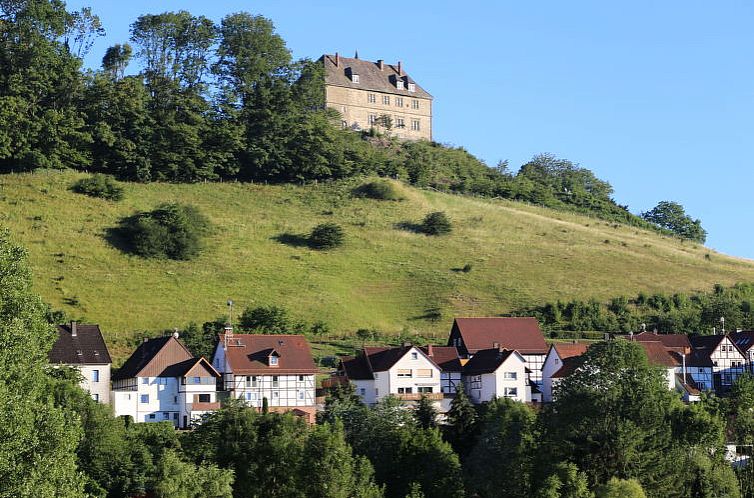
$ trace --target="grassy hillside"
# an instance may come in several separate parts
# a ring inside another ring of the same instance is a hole
[[[407,199],[398,203],[355,198],[349,194],[359,181],[301,187],[240,184],[125,184],[126,199],[117,204],[69,192],[70,183],[86,175],[66,171],[0,176],[0,226],[8,226],[14,239],[29,249],[37,291],[56,308],[64,309],[70,316],[102,324],[117,353],[127,352],[126,342],[146,330],[153,331],[213,319],[226,312],[225,300],[232,297],[240,308],[277,303],[288,308],[297,319],[326,321],[335,333],[347,333],[366,326],[389,332],[413,331],[444,337],[454,315],[493,315],[554,299],[604,297],[648,291],[707,290],[712,284],[754,280],[754,262],[721,255],[693,243],[684,243],[652,233],[588,218],[505,201],[488,201],[418,190],[399,185]],[[188,262],[146,260],[121,253],[106,241],[107,228],[116,226],[119,219],[163,202],[195,203],[216,225],[206,250],[198,259]],[[279,235],[302,235],[323,221],[336,221],[348,232],[346,246],[328,253],[279,242]],[[445,210],[454,222],[455,231],[446,237],[429,237],[401,228],[402,224],[419,222],[427,211]],[[467,262],[474,268],[468,273],[459,271]]]

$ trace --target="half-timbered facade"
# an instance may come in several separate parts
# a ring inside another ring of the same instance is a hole
[[[729,335],[708,335],[706,336],[693,336],[689,339],[695,353],[711,363],[712,381],[712,387],[715,391],[722,392],[729,390],[737,378],[745,372],[747,357],[735,344]]]

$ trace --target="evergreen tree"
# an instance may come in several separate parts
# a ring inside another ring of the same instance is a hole
[[[477,411],[466,394],[463,384],[459,383],[456,387],[456,395],[452,401],[450,408],[446,415],[445,437],[462,459],[465,457],[474,445],[478,429],[477,423],[478,417]]]
[[[426,430],[437,426],[437,417],[438,413],[433,402],[427,396],[422,395],[415,409],[414,414],[418,425]]]

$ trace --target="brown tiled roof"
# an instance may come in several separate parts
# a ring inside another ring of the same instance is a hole
[[[171,376],[174,365],[194,358],[188,349],[176,338],[171,335],[147,340],[141,343],[137,349],[113,375],[112,380],[120,380],[137,377],[166,377]]]
[[[419,348],[437,364],[441,371],[448,372],[461,372],[463,368],[460,361],[458,352],[456,347],[452,346],[432,346],[431,348],[427,346]]]
[[[569,376],[574,373],[577,368],[582,364],[583,360],[583,356],[573,356],[563,359],[561,368],[552,374],[551,378],[564,378]]]
[[[686,355],[686,365],[689,367],[712,367],[713,365],[709,355],[703,351],[691,349],[693,350],[690,353]],[[682,365],[683,361],[682,357],[679,352],[672,351],[671,353],[676,359],[679,365]]]
[[[163,370],[161,377],[189,377],[194,376],[205,377],[210,376],[219,378],[220,375],[204,357],[188,359],[170,366]]]
[[[552,346],[557,351],[558,355],[561,359],[569,358],[575,356],[579,356],[585,353],[589,347],[589,343],[553,343]]]
[[[370,368],[366,361],[365,357],[363,355],[355,356],[342,357],[339,370],[350,380],[371,380],[374,378]]]
[[[741,331],[729,334],[729,337],[739,349],[743,352],[747,352],[754,344],[754,331],[750,330],[748,331]]]
[[[76,324],[76,337],[71,334],[71,324],[57,325],[58,336],[48,356],[50,363],[57,364],[111,364],[111,358],[103,337],[98,325]]]
[[[522,354],[546,354],[549,350],[536,318],[530,317],[490,317],[486,318],[455,318],[453,328],[457,327],[469,352],[473,354],[479,350],[493,348],[496,342],[502,348],[515,350]]]
[[[632,335],[633,340],[639,342],[660,342],[667,348],[671,348],[680,352],[687,351],[692,347],[686,334],[659,334],[647,331]],[[627,338],[631,338],[631,336],[627,336]]]
[[[463,370],[466,375],[476,375],[495,372],[511,355],[516,354],[515,350],[491,348],[477,351],[474,355],[464,366]]]
[[[335,66],[337,58],[333,55],[324,55],[319,59],[324,61],[325,77],[326,84],[350,88],[360,89],[426,99],[432,99],[432,96],[417,84],[403,70],[403,74],[399,74],[397,65],[384,64],[383,69],[379,68],[378,63],[355,58],[339,57],[339,66]],[[394,82],[396,78],[404,79],[404,89],[399,91]],[[359,83],[354,83],[350,76],[350,72],[359,75]],[[408,91],[408,82],[416,84],[415,92]]]
[[[644,342],[638,341],[637,343],[641,346],[647,356],[650,365],[659,366],[669,368],[679,366],[679,364],[676,359],[661,342],[657,341],[651,342],[648,341]]]
[[[234,374],[264,374],[268,375],[281,374],[316,374],[318,371],[311,354],[310,346],[304,336],[283,334],[270,335],[260,334],[234,334],[228,341],[228,346],[226,350],[226,358]],[[279,355],[278,366],[269,366],[268,357],[273,351]],[[224,337],[222,334],[217,347],[222,347]]]

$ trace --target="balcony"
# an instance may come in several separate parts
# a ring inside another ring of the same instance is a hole
[[[435,401],[441,401],[444,397],[443,393],[412,393],[410,394],[394,394],[394,396],[403,401],[419,401],[424,395],[428,400]]]
[[[188,411],[207,411],[218,410],[221,406],[221,402],[195,402],[188,405]]]

